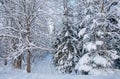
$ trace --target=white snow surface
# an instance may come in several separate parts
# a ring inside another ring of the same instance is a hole
[[[1,24],[0,22],[0,29],[3,25],[2,22]]]
[[[89,71],[93,68],[91,66],[87,65],[87,64],[91,58],[87,55],[89,54],[85,54],[79,61],[76,66],[75,69],[80,71],[84,70],[85,71]]]
[[[86,54],[81,58],[76,66],[77,67],[78,66],[87,64],[89,62],[90,58],[88,55],[89,54]]]
[[[46,58],[33,65],[32,66],[32,72],[30,73],[28,73],[24,70],[26,69],[21,70],[15,69],[11,67],[7,66],[3,66],[0,62],[0,79],[120,79],[120,71],[118,70],[117,69],[115,74],[106,75],[100,74],[102,75],[84,75],[68,74],[63,74],[59,73],[56,71],[55,70],[55,69],[51,62],[52,60],[52,56],[50,55],[49,54]],[[96,71],[95,71],[96,73],[98,72]]]
[[[99,36],[105,34],[101,31],[98,31],[97,34]]]
[[[108,54],[111,58],[115,60],[115,59],[119,58],[119,55],[117,55],[117,51],[113,50],[108,51],[109,53]]]
[[[84,48],[88,50],[88,51],[95,50],[97,49],[96,44],[95,44],[91,42],[87,42],[84,46]]]
[[[86,28],[84,28],[80,30],[78,34],[79,38],[80,37],[85,34],[86,30]]]
[[[65,36],[69,36],[69,32],[67,31],[65,34]]]
[[[89,71],[93,68],[91,66],[85,65],[80,65],[82,66],[77,66],[79,67],[78,70],[80,71],[84,70],[85,71]]]
[[[96,45],[102,45],[103,43],[103,41],[96,41]]]
[[[108,63],[108,60],[107,60],[101,56],[97,55],[93,58],[93,61],[97,64],[105,66],[103,67],[110,66],[111,65],[109,61]]]

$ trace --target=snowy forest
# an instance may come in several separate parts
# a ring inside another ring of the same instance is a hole
[[[120,77],[120,0],[0,0],[0,79],[119,79]]]

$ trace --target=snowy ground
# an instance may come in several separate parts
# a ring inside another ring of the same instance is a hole
[[[95,75],[97,76],[89,75],[83,75],[67,74],[61,74],[55,71],[55,70],[51,62],[52,60],[50,59],[52,59],[50,55],[47,57],[42,61],[39,62],[41,63],[34,64],[32,68],[32,72],[31,73],[27,73],[24,69],[24,72],[23,70],[19,70],[13,69],[9,67],[5,66],[7,67],[0,67],[0,79],[120,79],[120,72],[118,73],[117,71],[115,74],[109,75]]]

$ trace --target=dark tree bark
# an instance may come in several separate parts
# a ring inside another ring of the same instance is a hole
[[[27,66],[26,70],[29,74],[31,71],[31,53],[29,49],[28,51],[27,62]]]
[[[15,68],[21,69],[22,67],[22,53],[21,55],[17,57],[18,58],[14,60],[14,64]]]
[[[4,60],[4,65],[7,65],[7,59]]]

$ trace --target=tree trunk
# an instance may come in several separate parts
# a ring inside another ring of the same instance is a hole
[[[105,22],[104,20],[103,27],[104,36],[103,41],[104,41],[103,48],[105,52],[105,54],[107,49],[106,42],[106,29]],[[105,9],[104,4],[104,0],[101,0],[101,13],[105,13],[104,10]],[[103,17],[105,21],[105,16],[103,15],[102,14],[102,19]]]
[[[4,65],[7,65],[7,59],[4,59]]]
[[[22,67],[22,53],[21,55],[17,57],[18,58],[14,60],[14,64],[15,68],[21,69]]]
[[[31,52],[29,48],[27,51],[28,55],[27,56],[27,66],[26,70],[29,74],[31,71]],[[28,18],[27,20],[27,40],[26,38],[28,49],[30,46],[29,47],[30,40],[30,24],[28,22]]]
[[[31,71],[31,59],[30,61],[31,57],[31,53],[29,49],[28,48],[28,52],[27,61],[27,66],[26,70],[29,74]]]

